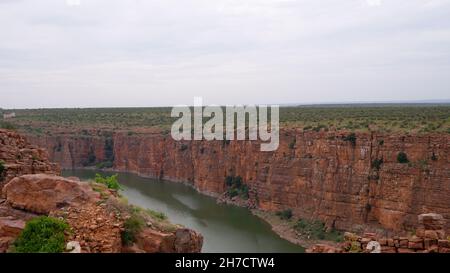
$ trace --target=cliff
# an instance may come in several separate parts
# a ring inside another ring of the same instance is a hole
[[[0,129],[0,160],[4,168],[4,172],[0,174],[0,189],[13,178],[25,174],[34,174],[38,173],[57,174],[61,173],[58,165],[49,161],[47,152],[43,149],[37,147],[29,143],[20,135],[14,132]]]
[[[362,231],[391,231],[396,234],[418,228],[417,215],[430,212],[442,214],[446,220],[450,219],[450,202],[449,133],[435,133],[416,135],[369,132],[353,133],[341,131],[319,131],[283,130],[280,134],[280,148],[275,152],[259,152],[259,143],[253,142],[200,141],[176,142],[169,136],[161,134],[134,134],[117,132],[112,135],[80,136],[70,135],[29,137],[33,144],[48,148],[51,159],[61,164],[63,168],[85,167],[88,157],[91,165],[112,159],[114,170],[132,172],[147,176],[175,181],[187,182],[202,192],[218,196],[226,192],[225,176],[241,176],[250,189],[251,203],[261,210],[274,211],[290,209],[299,217],[319,219],[328,226],[343,230]],[[449,230],[448,223],[444,229]]]
[[[56,217],[65,220],[70,227],[71,232],[65,235],[67,240],[79,247],[79,252],[146,252],[150,253],[161,252],[179,252],[183,253],[200,252],[203,244],[203,237],[194,231],[171,223],[166,220],[124,202],[118,193],[102,184],[82,182],[75,178],[64,178],[59,176],[59,165],[48,162],[46,151],[29,144],[26,139],[15,132],[0,130],[0,160],[1,164],[0,175],[0,253],[9,251],[13,243],[25,227],[27,221],[42,215]]]

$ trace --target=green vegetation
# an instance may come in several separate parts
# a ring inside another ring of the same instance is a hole
[[[172,224],[168,221],[168,217],[164,213],[151,210],[152,209],[144,209],[140,207],[127,205],[130,216],[124,223],[124,230],[122,233],[122,239],[124,244],[129,245],[133,244],[136,240],[137,234],[145,227],[149,225],[160,230],[167,231],[172,231],[176,230],[177,226]]]
[[[311,221],[304,219],[299,219],[294,228],[304,236],[306,236],[310,239],[317,240],[323,240],[339,242],[343,242],[343,237],[342,233],[336,230],[332,229],[331,231],[327,231],[324,223],[317,221]]]
[[[118,190],[122,189],[118,181],[118,176],[117,174],[110,176],[102,176],[102,175],[97,173],[95,177],[95,182],[97,183],[106,185],[109,189]]]
[[[104,161],[106,162],[101,162],[96,165],[96,168],[99,169],[109,169],[113,167],[113,162],[111,161]]]
[[[398,163],[409,163],[409,160],[406,153],[402,152],[400,152],[399,154],[398,152],[397,159]]]
[[[145,212],[152,217],[159,220],[167,220],[168,218],[164,213],[155,211],[150,209],[146,209]]]
[[[14,243],[13,248],[13,252],[24,253],[59,253],[64,251],[65,247],[65,232],[69,229],[69,225],[65,221],[50,217],[42,216],[31,220],[26,224],[25,228]]]
[[[238,196],[239,196],[244,199],[248,199],[249,197],[249,190],[248,185],[245,184],[240,176],[228,176],[225,178],[225,182],[227,187],[227,192],[228,196],[232,198]]]
[[[285,220],[289,220],[293,217],[293,213],[291,209],[285,209],[287,210],[280,211],[275,214],[281,218],[279,219]]]
[[[180,151],[184,151],[188,149],[188,145],[186,144],[181,144],[180,149]]]
[[[383,160],[382,158],[380,159],[374,159],[371,164],[371,167],[376,170],[380,170],[382,163],[383,165]]]
[[[355,133],[352,133],[342,139],[345,141],[347,141],[350,142],[354,147],[356,144],[356,137]]]
[[[1,121],[0,122],[0,127],[1,129],[14,130],[16,129],[16,126],[13,126],[15,125],[9,122]]]
[[[301,128],[314,131],[327,130],[367,131],[371,128],[382,131],[413,132],[425,133],[430,132],[450,132],[450,104],[354,104],[352,105],[322,105],[287,107],[280,107],[280,121],[282,127],[293,128]],[[138,133],[136,129],[147,128],[154,128],[162,132],[169,132],[172,124],[176,119],[170,116],[171,108],[103,108],[81,109],[39,109],[15,110],[17,117],[7,123],[1,121],[0,126],[5,127],[15,127],[20,130],[33,134],[46,134],[57,131],[68,131],[73,132],[75,128],[80,132],[85,129],[95,128],[102,131],[122,130],[130,135]],[[93,134],[92,130],[85,130],[80,135]]]
[[[129,245],[133,244],[136,240],[136,235],[145,227],[145,223],[143,218],[136,214],[134,214],[124,222],[124,230],[122,233],[122,238],[123,242],[125,245]]]
[[[353,253],[360,253],[362,252],[362,248],[360,243],[355,241],[352,241],[348,249],[347,250],[348,252]]]

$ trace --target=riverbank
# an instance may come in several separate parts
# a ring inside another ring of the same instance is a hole
[[[250,211],[256,216],[260,218],[266,222],[271,226],[273,231],[281,238],[290,242],[301,246],[305,248],[309,248],[317,244],[323,244],[331,246],[337,246],[338,242],[326,240],[317,240],[309,239],[303,236],[299,235],[299,233],[295,228],[295,221],[291,220],[284,220],[279,217],[275,213],[262,211],[260,210],[254,209]]]

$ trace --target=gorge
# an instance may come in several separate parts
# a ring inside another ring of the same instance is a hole
[[[129,202],[143,208],[149,208],[164,213],[171,222],[188,227],[200,233],[204,237],[202,253],[288,253],[303,252],[304,249],[278,237],[267,223],[255,216],[247,209],[234,206],[216,203],[215,199],[199,193],[193,188],[183,184],[144,178],[128,173],[119,173],[119,180],[123,188],[122,194],[127,198]],[[96,173],[107,175],[112,173],[95,170],[65,170],[62,175],[70,177],[76,176],[83,180],[93,179]]]
[[[442,214],[446,220],[450,219],[450,203],[449,134],[443,133],[406,134],[402,133],[385,133],[373,131],[355,133],[343,130],[310,131],[298,129],[283,129],[280,133],[280,148],[274,152],[260,152],[258,142],[238,141],[175,141],[165,132],[137,133],[123,131],[105,132],[93,129],[86,132],[74,132],[63,134],[39,135],[28,135],[28,139],[34,144],[47,149],[51,160],[59,163],[63,169],[83,168],[103,164],[111,166],[114,170],[132,173],[148,177],[186,183],[203,193],[218,197],[228,190],[224,180],[228,176],[240,176],[249,188],[249,205],[260,210],[274,212],[290,208],[295,216],[323,221],[327,227],[358,232],[370,231],[385,234],[399,234],[414,230],[418,226],[417,215],[429,212]],[[448,223],[444,229],[449,229]]]

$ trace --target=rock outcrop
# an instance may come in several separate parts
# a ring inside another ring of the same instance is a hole
[[[37,147],[28,143],[25,138],[14,132],[0,129],[0,160],[5,168],[4,172],[0,175],[0,190],[8,182],[15,177],[26,174],[46,173],[47,174],[60,174],[60,169],[58,164],[52,163],[48,160],[48,155],[46,150]]]
[[[203,241],[203,236],[192,230],[183,228],[179,228],[174,233],[170,233],[149,229],[145,229],[138,234],[136,239],[137,243],[130,247],[125,248],[125,252],[140,253],[138,252],[157,253],[197,253],[201,252]]]
[[[0,189],[2,192],[0,200],[0,253],[7,251],[25,226],[25,222],[40,215],[45,215],[65,219],[71,228],[71,232],[67,235],[72,244],[78,247],[77,251],[86,252],[117,252],[128,251],[122,239],[125,224],[134,208],[128,205],[119,204],[119,199],[116,191],[110,190],[104,185],[96,184],[96,192],[92,184],[80,181],[76,178],[65,178],[58,176],[59,166],[48,162],[45,151],[30,145],[16,133],[0,130],[0,158],[5,169],[1,177],[4,183]],[[177,252],[188,253],[201,251],[203,240],[202,236],[194,231],[179,227],[171,231],[167,231],[151,226],[142,226],[136,237],[135,252]],[[161,238],[170,238],[170,240],[161,240]]]
[[[8,250],[9,246],[17,237],[24,228],[25,226],[25,221],[24,221],[20,219],[16,219],[13,217],[10,216],[6,217],[0,217],[0,253],[6,252]]]
[[[114,169],[167,180],[187,182],[202,192],[218,196],[226,191],[225,176],[241,176],[252,192],[250,203],[263,210],[272,211],[292,209],[295,215],[302,218],[319,219],[328,226],[343,230],[370,231],[401,233],[418,227],[417,214],[433,212],[443,215],[444,219],[450,219],[450,190],[449,145],[450,133],[433,133],[420,135],[371,132],[353,134],[345,131],[323,131],[281,130],[280,135],[280,148],[275,152],[259,152],[260,144],[256,142],[238,141],[209,141],[176,142],[167,134],[132,134],[118,132],[103,138],[101,132],[91,136],[66,135],[39,137],[31,137],[33,143],[47,148],[50,152],[50,158],[60,163],[64,168],[81,167],[85,166],[87,158],[95,159],[92,165],[108,158],[114,158]],[[405,153],[408,162],[398,163],[398,153]],[[448,231],[450,227],[448,221],[444,229]]]
[[[408,237],[379,238],[375,233],[367,233],[362,236],[346,232],[344,236],[345,241],[338,246],[334,246],[323,244],[318,244],[313,246],[306,251],[309,253],[346,253],[351,252],[356,253],[360,252],[371,253],[450,253],[450,241],[443,230],[445,222],[441,214],[430,213],[424,214],[418,216],[420,226],[415,235]]]
[[[9,204],[14,208],[29,211],[38,214],[48,214],[51,212],[67,206],[82,206],[86,204],[94,203],[99,200],[99,194],[93,191],[90,186],[86,183],[70,180],[56,175],[38,174],[33,175],[24,175],[13,179],[3,187],[3,195]]]

